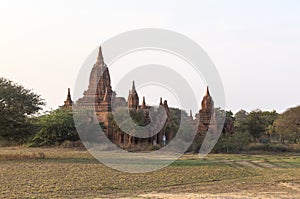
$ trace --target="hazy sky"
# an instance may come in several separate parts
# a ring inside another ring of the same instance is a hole
[[[268,110],[275,109],[280,112],[291,106],[300,105],[300,1],[253,0],[195,1],[156,0],[148,1],[144,0],[70,1],[20,1],[9,0],[0,2],[0,62],[1,76],[8,78],[25,86],[40,94],[47,101],[47,107],[55,108],[65,100],[67,88],[73,88],[77,75],[82,64],[89,54],[106,39],[123,32],[139,28],[162,28],[176,31],[185,35],[197,42],[208,54],[215,64],[221,76],[225,88],[227,109],[235,111],[242,109],[250,111],[257,108]],[[114,74],[110,74],[114,82]]]

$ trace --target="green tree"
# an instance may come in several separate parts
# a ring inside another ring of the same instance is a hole
[[[274,134],[274,131],[273,124],[275,120],[278,116],[278,113],[275,111],[267,111],[255,110],[249,113],[248,113],[244,110],[240,110],[235,114],[234,131],[237,132],[244,132],[244,133],[248,132],[256,141],[264,135],[271,136],[269,135]]]
[[[66,140],[72,141],[76,141],[79,140],[79,136],[78,136],[73,118],[72,112],[71,110],[61,109],[56,109],[58,110],[51,111],[46,114],[41,116],[37,119],[36,123],[38,130],[32,141],[33,146],[53,145],[61,143]]]
[[[282,143],[285,143],[285,140],[288,140],[289,142],[298,143],[300,138],[300,106],[296,106],[298,107],[291,108],[286,111],[280,115],[278,117],[275,121],[274,123],[275,129],[276,132],[280,135]]]
[[[268,126],[268,124],[266,120],[262,117],[263,113],[261,110],[255,110],[251,112],[250,112],[247,117],[247,121],[248,129],[249,134],[256,140],[254,141],[258,141],[259,138],[265,133]]]
[[[244,110],[241,110],[237,112],[234,117],[235,118],[234,125],[234,131],[241,132],[246,132],[248,129],[247,117],[249,113]]]
[[[234,153],[242,151],[243,148],[249,144],[249,142],[250,136],[248,132],[235,132],[234,134],[230,135],[228,135],[222,134],[219,139],[213,150],[215,152],[224,152],[229,153],[227,152]]]
[[[213,150],[213,151],[218,152],[240,152],[243,148],[249,144],[250,136],[248,130],[248,123],[247,119],[248,114],[246,111],[242,110],[238,112],[237,112],[234,117],[232,112],[230,111],[226,111],[226,116],[223,131],[218,141]]]
[[[274,110],[272,111],[266,111],[262,112],[262,117],[265,121],[267,123],[266,132],[266,133],[268,136],[273,135],[275,134],[275,130],[273,124],[274,122],[277,118],[279,114]]]
[[[39,111],[45,103],[40,97],[31,90],[25,89],[24,87],[4,78],[0,78],[0,138],[15,141],[19,143],[25,141],[28,137],[34,133],[32,128],[31,121],[31,117]]]

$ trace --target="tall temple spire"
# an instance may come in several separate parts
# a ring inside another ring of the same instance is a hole
[[[211,111],[213,109],[214,105],[214,103],[209,91],[209,87],[207,85],[207,88],[205,96],[204,96],[201,105],[202,103],[202,110]]]
[[[71,100],[72,101],[71,99],[70,88],[68,88],[67,100]]]
[[[207,86],[206,92],[206,96],[210,96],[209,87]]]
[[[199,119],[200,119],[198,128],[199,132],[205,132],[207,131],[210,124],[211,118],[213,116],[214,112],[214,102],[211,96],[210,95],[208,85],[207,87],[206,94],[203,98],[202,102],[201,103],[201,109],[199,112]]]
[[[136,92],[135,86],[135,82],[133,80],[132,87],[131,93],[132,91],[132,93]]]
[[[100,64],[104,63],[102,51],[101,45],[99,48],[97,59],[96,64]]]

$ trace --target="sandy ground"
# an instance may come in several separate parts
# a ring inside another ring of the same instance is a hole
[[[133,197],[132,196],[128,197],[121,197],[119,198],[126,199],[299,199],[300,197],[300,186],[299,184],[289,183],[278,183],[274,188],[264,192],[262,191],[249,190],[245,191],[242,190],[237,192],[210,194],[204,193],[206,194],[198,193],[158,193],[154,192],[143,194]],[[277,186],[278,191],[275,191]]]
[[[217,194],[211,194],[189,193],[178,193],[174,194],[166,193],[154,193],[142,194],[135,197],[122,197],[122,199],[175,199],[296,199],[300,198],[300,193],[288,192],[266,192],[252,193],[246,192],[240,191],[242,192],[223,193]]]

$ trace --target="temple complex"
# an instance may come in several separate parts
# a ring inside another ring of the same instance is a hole
[[[109,119],[113,109],[117,107],[127,107],[131,114],[135,114],[139,115],[145,124],[152,122],[150,121],[149,112],[150,106],[147,106],[146,101],[144,96],[140,106],[139,99],[134,80],[128,95],[127,101],[122,97],[116,97],[116,93],[112,90],[109,70],[107,66],[104,62],[104,60],[101,47],[100,46],[96,62],[91,70],[88,88],[84,91],[83,96],[75,102],[76,106],[93,110],[95,110],[97,116],[97,120],[105,125],[106,134],[112,142],[121,147],[126,148],[134,146],[140,147],[144,145],[156,145],[161,146],[167,142],[171,141],[175,135],[176,132],[174,132],[168,128],[172,121],[171,113],[167,101],[162,99],[161,96],[158,106],[165,109],[167,116],[167,118],[163,127],[156,135],[148,138],[140,138],[134,137],[122,131],[114,125],[112,121]],[[191,125],[198,124],[197,131],[199,133],[205,132],[209,127],[214,110],[214,102],[207,87],[206,93],[202,101],[200,110],[195,119],[194,119],[191,111],[190,110],[189,120],[191,120]],[[70,89],[68,89],[67,99],[62,107],[68,109],[72,109],[73,102],[70,93]],[[159,118],[154,119],[152,120],[159,120]],[[115,106],[112,108],[112,103]]]

